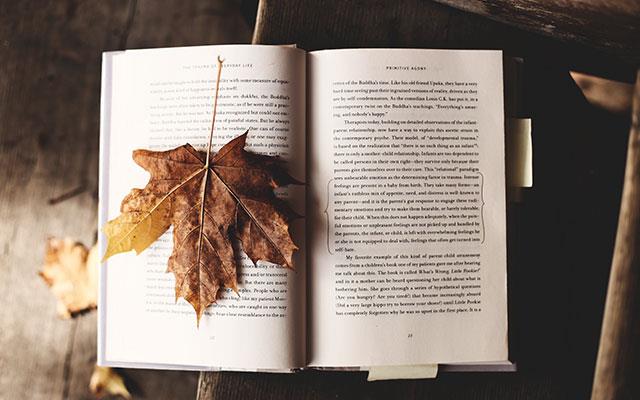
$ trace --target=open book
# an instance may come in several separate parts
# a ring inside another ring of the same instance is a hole
[[[249,129],[248,150],[286,159],[290,174],[307,185],[291,186],[277,193],[305,218],[295,220],[290,232],[301,249],[294,256],[295,271],[259,261],[255,266],[248,259],[238,271],[240,296],[230,291],[206,311],[198,328],[193,308],[181,298],[176,303],[173,274],[165,272],[172,245],[171,230],[138,256],[132,253],[115,255],[103,265],[100,273],[98,362],[103,365],[127,367],[279,371],[313,367],[351,368],[442,363],[500,363],[508,359],[507,322],[504,133],[502,55],[500,51],[379,49],[327,50],[308,53],[291,47],[230,45],[120,51],[104,53],[102,76],[100,183],[100,226],[118,215],[120,202],[132,187],[144,187],[149,175],[131,160],[133,149],[165,150],[187,143],[204,151],[211,123],[218,55],[224,58],[214,140],[215,149]],[[103,253],[106,244],[102,236],[98,242]]]

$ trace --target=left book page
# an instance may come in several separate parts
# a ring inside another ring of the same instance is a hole
[[[165,150],[189,143],[199,150],[206,150],[212,119],[218,56],[224,59],[213,143],[214,150],[249,129],[248,149],[261,154],[280,156],[287,161],[290,174],[300,181],[305,181],[305,53],[290,47],[230,45],[137,50],[104,53],[102,72],[99,228],[119,214],[121,201],[131,189],[144,187],[149,179],[148,173],[132,161],[132,151],[136,149]],[[166,271],[173,244],[171,229],[137,257],[133,252],[114,255],[101,266],[99,304],[98,363],[102,365],[151,368],[253,370],[285,370],[304,366],[306,356],[304,219],[299,219],[290,227],[294,240],[300,249],[294,256],[295,272],[272,264],[259,262],[254,266],[246,256],[238,270],[239,296],[229,290],[213,305],[206,310],[197,328],[195,311],[183,298],[175,300],[174,275]],[[299,214],[304,215],[305,193],[304,186],[294,186],[278,192]],[[100,254],[105,253],[105,237],[100,233],[99,242]]]

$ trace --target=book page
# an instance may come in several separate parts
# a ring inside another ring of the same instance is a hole
[[[308,170],[312,180],[307,204],[309,253],[309,364],[313,366],[365,366],[498,361],[507,360],[506,252],[503,93],[501,51],[367,49],[311,52],[308,56],[309,102]]]
[[[231,139],[249,130],[248,149],[263,154],[280,156],[287,161],[291,174],[300,181],[305,181],[305,52],[292,48],[261,46],[201,46],[178,48],[139,50],[105,53],[103,64],[100,191],[100,226],[119,215],[120,202],[131,189],[145,187],[149,174],[132,161],[133,149],[167,150],[188,142],[199,150],[206,151],[212,119],[218,56],[224,59],[213,143],[215,151]],[[304,219],[298,219],[291,227],[294,241],[301,248],[294,256],[295,271],[259,261],[256,266],[245,256],[238,272],[239,296],[229,289],[218,302],[208,308],[197,327],[195,310],[183,299],[175,299],[175,277],[166,271],[173,244],[171,230],[137,257],[133,252],[113,256],[102,266],[100,286],[99,323],[99,362],[107,365],[191,369],[288,369],[303,366],[305,358],[305,270]],[[278,190],[277,195],[287,201],[298,214],[305,215],[305,188],[301,185]],[[102,234],[99,246],[103,255],[106,245]]]

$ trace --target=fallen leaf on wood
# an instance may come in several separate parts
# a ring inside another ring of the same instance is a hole
[[[131,395],[127,389],[121,376],[114,370],[108,367],[95,366],[91,377],[89,386],[90,390],[98,399],[108,395],[121,396],[127,399],[131,399]]]
[[[89,252],[84,245],[69,238],[61,239],[49,238],[46,245],[44,265],[39,273],[58,300],[58,315],[63,318],[68,318],[83,311],[96,308],[97,300],[98,256],[95,245]]]
[[[211,145],[214,128],[222,60],[218,59],[218,74],[212,124],[207,152],[199,152],[188,144],[166,151],[135,150],[133,154],[134,161],[150,173],[150,179],[144,189],[133,189],[121,202],[121,215],[110,221],[103,227],[108,243],[103,261],[115,254],[135,250],[138,254],[148,247],[173,225],[173,251],[168,261],[168,270],[175,275],[175,298],[182,297],[192,305],[196,313],[198,324],[205,309],[216,301],[220,290],[228,288],[238,292],[236,267],[239,257],[232,243],[235,237],[240,240],[244,251],[254,263],[261,260],[292,268],[292,255],[297,248],[289,234],[289,222],[296,215],[285,203],[274,195],[274,188],[297,182],[287,174],[278,158],[251,153],[245,150],[248,131],[224,145],[217,154],[211,154]]]

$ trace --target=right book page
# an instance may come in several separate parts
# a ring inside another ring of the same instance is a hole
[[[361,49],[323,51],[308,53],[308,176],[309,186],[307,212],[309,256],[308,295],[308,365],[333,367],[505,361],[507,357],[506,232],[502,55],[501,51],[445,50]]]

